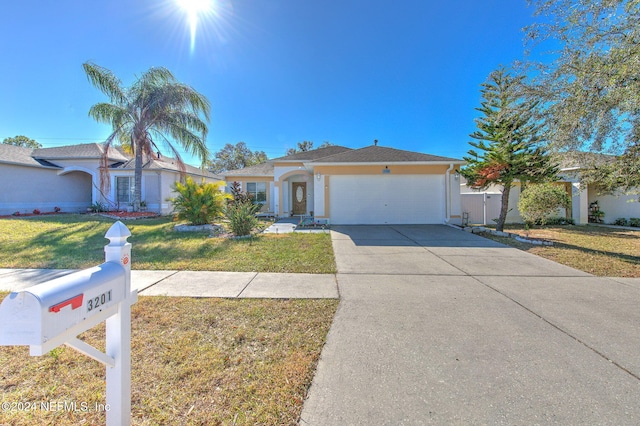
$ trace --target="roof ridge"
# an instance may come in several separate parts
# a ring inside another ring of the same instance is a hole
[[[458,159],[419,152],[377,145],[373,144],[360,148],[309,161],[313,163],[330,162],[369,162],[373,163],[378,162],[412,162],[463,161]],[[381,151],[387,154],[380,157]]]
[[[353,148],[346,147],[341,145],[328,145],[330,146],[316,148],[308,151],[303,151],[292,154],[279,157],[269,160],[272,161],[305,161],[305,158],[301,158],[309,155],[310,154],[316,153],[321,150],[336,149],[342,149],[342,152],[349,151],[353,150]],[[291,157],[297,157],[295,158],[289,158]],[[306,159],[309,160],[314,160],[312,159]],[[321,156],[317,158],[322,158]],[[330,154],[329,156],[334,154]]]

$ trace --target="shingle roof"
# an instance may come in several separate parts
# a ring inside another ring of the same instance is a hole
[[[327,147],[315,149],[310,151],[298,152],[298,153],[270,160],[271,161],[312,161],[321,158],[334,155],[343,152],[352,151],[352,149],[342,146],[332,145]]]
[[[267,176],[274,177],[274,165],[272,161],[267,162],[239,169],[228,171],[221,173],[224,176]]]
[[[93,143],[82,144],[48,148],[42,148],[34,150],[32,154],[34,158],[41,159],[55,160],[56,159],[94,159],[101,158],[104,152],[103,144]],[[115,161],[126,161],[130,159],[121,153],[114,147],[110,147],[108,158]]]
[[[359,149],[347,151],[326,157],[317,159],[310,162],[317,163],[382,163],[405,162],[462,162],[463,160],[420,153],[418,152],[408,151],[385,147],[373,145]]]
[[[4,144],[0,144],[0,163],[13,164],[35,167],[52,167],[59,168],[58,166],[43,160],[39,160],[32,157],[33,149]]]
[[[168,170],[180,173],[180,169],[175,159],[168,157],[164,157],[160,159],[152,159],[150,160],[146,159],[143,163],[143,169],[154,170]],[[205,176],[213,178],[219,178],[212,173],[184,163],[186,173],[201,176]],[[122,169],[131,170],[135,169],[135,159],[131,159],[127,161],[119,164],[114,167],[116,169]]]

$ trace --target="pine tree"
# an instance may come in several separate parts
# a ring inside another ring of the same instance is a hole
[[[513,77],[503,67],[492,72],[486,82],[481,85],[482,106],[476,109],[484,115],[476,120],[477,130],[469,136],[476,140],[468,142],[474,149],[468,150],[468,157],[464,157],[468,165],[461,171],[471,188],[484,189],[493,184],[503,187],[501,209],[497,224],[497,230],[502,232],[509,208],[508,204],[510,191],[515,181],[519,181],[523,187],[528,182],[537,183],[551,180],[556,177],[558,170],[543,147],[541,126],[534,119],[534,111],[536,107],[536,101],[527,98],[523,95],[522,86],[523,76]]]

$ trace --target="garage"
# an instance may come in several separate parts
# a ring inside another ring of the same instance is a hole
[[[330,205],[330,219],[333,224],[440,224],[445,220],[445,187],[443,175],[401,175],[383,174],[381,175],[337,175],[331,176]]]

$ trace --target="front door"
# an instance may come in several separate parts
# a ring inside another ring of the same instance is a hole
[[[306,182],[292,182],[293,214],[296,215],[305,215],[307,210],[306,201],[307,197],[307,193]]]

